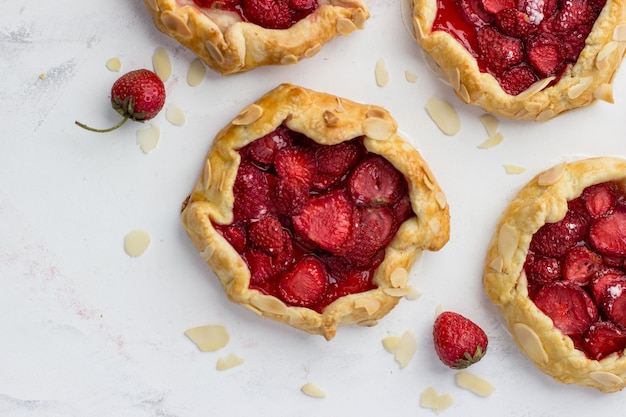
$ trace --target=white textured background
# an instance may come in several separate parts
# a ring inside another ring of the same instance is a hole
[[[190,88],[185,77],[194,55],[155,30],[141,0],[25,2],[0,0],[0,231],[0,416],[57,417],[318,416],[361,415],[429,416],[435,413],[419,406],[419,394],[428,386],[452,396],[455,402],[442,416],[582,416],[591,411],[603,415],[622,413],[626,393],[605,395],[588,388],[560,385],[538,371],[514,345],[497,312],[484,295],[481,283],[482,262],[497,218],[515,192],[538,171],[562,160],[594,155],[625,155],[626,78],[623,73],[614,80],[616,104],[599,103],[543,124],[500,120],[504,142],[496,148],[480,150],[475,147],[486,139],[478,108],[463,105],[426,65],[420,51],[403,25],[398,1],[370,0],[371,16],[364,29],[326,45],[318,55],[295,66],[264,68],[228,78],[209,71],[202,85]],[[411,283],[424,291],[421,299],[405,300],[375,328],[343,327],[332,342],[265,320],[226,300],[219,284],[192,247],[178,220],[179,206],[192,187],[212,138],[240,109],[283,81],[386,107],[428,161],[449,198],[453,233],[447,246],[439,253],[425,253],[411,274]],[[134,140],[140,124],[129,123],[114,133],[103,135],[83,131],[73,124],[77,119],[95,126],[111,126],[119,119],[109,104],[110,86],[119,75],[104,67],[110,57],[120,57],[123,72],[142,67],[151,68],[152,52],[162,45],[172,58],[173,75],[166,83],[168,102],[182,106],[188,118],[184,128],[171,125],[163,112],[152,121],[163,130],[158,148],[144,155]],[[429,334],[437,306],[463,313],[484,327],[491,341],[487,356],[469,371],[488,379],[497,389],[490,398],[481,398],[454,385],[454,373],[437,361]],[[428,117],[423,106],[432,95],[449,100],[459,111],[463,130],[453,138],[443,135]],[[182,333],[188,328],[206,324],[224,324],[232,339],[220,352],[202,353]],[[416,356],[403,370],[382,347],[382,338],[412,330],[419,341]],[[123,235],[139,227],[151,232],[152,244],[143,256],[132,259],[123,251]],[[215,370],[216,359],[233,352],[245,359],[244,365],[222,372]],[[375,84],[374,65],[382,57],[390,70],[390,83],[382,88]],[[329,394],[325,399],[309,398],[300,392],[301,385],[313,381]],[[528,169],[521,175],[506,175],[502,164],[522,165]],[[420,77],[415,85],[404,80],[405,69]]]

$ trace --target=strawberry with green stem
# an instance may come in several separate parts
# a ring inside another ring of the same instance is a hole
[[[120,122],[110,128],[102,129],[98,129],[90,127],[78,121],[75,122],[78,126],[91,131],[102,133],[113,131],[121,126],[129,119],[142,122],[154,118],[162,109],[166,98],[164,85],[161,79],[152,71],[145,69],[139,69],[127,73],[121,76],[113,85],[111,91],[111,102],[112,106],[123,118]]]
[[[457,313],[446,311],[438,315],[435,321],[433,329],[433,334],[435,351],[442,362],[447,366],[454,369],[462,369],[466,368],[482,359],[487,350],[488,339],[485,333],[478,325],[467,318]]]

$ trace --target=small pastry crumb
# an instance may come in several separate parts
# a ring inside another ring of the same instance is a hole
[[[196,58],[191,63],[187,75],[187,81],[190,86],[195,87],[201,84],[205,77],[206,71],[206,67],[201,60]]]
[[[220,325],[206,325],[192,328],[185,331],[184,333],[202,352],[211,352],[216,351],[226,346],[229,341],[229,336],[225,327]]]
[[[520,174],[526,171],[526,168],[520,166],[514,165],[507,164],[503,165],[504,168],[506,173],[512,175],[516,174]]]
[[[171,62],[169,56],[164,48],[159,47],[155,49],[153,55],[152,60],[154,72],[160,77],[162,81],[166,81],[170,77],[172,73],[172,69]]]
[[[108,69],[113,72],[119,72],[121,69],[121,62],[119,58],[114,57],[107,60],[106,64],[107,69]]]
[[[161,129],[156,125],[152,124],[146,128],[139,129],[136,134],[136,142],[144,153],[147,154],[155,149],[159,141],[161,134]]]
[[[137,257],[143,254],[147,249],[150,243],[151,238],[149,233],[145,230],[137,229],[127,233],[124,239],[124,249],[127,254],[132,257]]]
[[[429,99],[426,105],[426,110],[429,115],[443,133],[449,136],[455,136],[460,130],[460,119],[455,109],[446,101],[435,97]]]
[[[460,371],[455,375],[455,379],[458,386],[462,388],[470,391],[479,396],[486,397],[492,394],[495,389],[494,386],[484,379],[476,375],[466,371]]]
[[[385,60],[381,57],[376,63],[375,70],[375,74],[376,82],[379,87],[383,87],[387,85],[389,80],[389,74],[387,69]]]
[[[236,353],[231,353],[225,357],[221,357],[217,360],[216,369],[221,371],[233,368],[240,365],[244,363],[244,359],[235,354]]]
[[[420,406],[426,408],[430,408],[438,414],[446,409],[452,405],[453,401],[452,397],[448,394],[438,394],[436,390],[432,387],[427,387],[422,393],[420,399]]]
[[[39,79],[43,80],[44,79],[46,78],[46,74],[45,73],[41,73],[40,75],[39,73]]]
[[[170,123],[176,126],[184,126],[186,122],[186,115],[182,108],[176,104],[170,103],[167,108],[165,117]]]
[[[325,398],[326,396],[326,392],[318,386],[316,384],[309,382],[301,387],[301,391],[305,394],[312,397],[319,398]]]

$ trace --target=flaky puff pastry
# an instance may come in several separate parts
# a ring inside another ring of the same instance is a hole
[[[554,78],[548,78],[538,81],[523,92],[515,96],[506,93],[491,74],[480,72],[476,59],[454,38],[446,32],[432,29],[437,12],[437,0],[404,0],[412,2],[413,23],[414,35],[417,42],[434,60],[444,73],[458,97],[463,101],[480,107],[488,112],[512,119],[546,121],[568,110],[586,106],[599,99],[613,104],[612,87],[611,83],[626,51],[626,0],[607,0],[606,4],[597,19],[576,64],[568,67],[554,85],[548,86]]]
[[[544,372],[560,382],[592,387],[604,392],[616,392],[626,387],[626,357],[615,353],[600,360],[591,360],[581,351],[575,348],[571,339],[553,326],[552,320],[537,308],[529,297],[526,276],[523,269],[532,237],[537,230],[546,223],[554,223],[564,218],[568,210],[567,202],[579,196],[586,187],[609,181],[621,182],[626,188],[626,160],[610,157],[596,157],[557,165],[539,174],[520,190],[500,218],[497,229],[488,249],[483,279],[486,292],[493,302],[501,308],[513,338],[522,351]]]
[[[409,290],[407,282],[409,270],[423,250],[440,250],[448,240],[450,223],[449,209],[445,196],[426,162],[415,148],[398,136],[396,123],[389,113],[381,107],[356,103],[345,99],[287,84],[282,84],[246,108],[227,126],[218,133],[209,151],[200,175],[182,211],[182,224],[203,258],[220,280],[229,298],[264,317],[279,321],[310,333],[323,335],[327,340],[334,338],[339,324],[373,325],[388,313]],[[296,132],[302,133],[319,144],[332,145],[363,136],[364,145],[369,151],[383,156],[406,177],[412,208],[416,215],[405,221],[386,249],[384,260],[374,273],[373,279],[378,288],[365,292],[341,297],[326,307],[321,314],[309,308],[288,306],[277,298],[249,288],[250,272],[242,258],[214,228],[212,224],[230,224],[233,220],[233,186],[240,162],[239,149],[274,130],[282,124]]]
[[[160,31],[172,37],[192,51],[211,68],[223,74],[231,74],[247,71],[259,66],[294,64],[319,52],[322,46],[338,35],[347,35],[358,29],[363,29],[365,21],[370,17],[369,11],[363,0],[320,0],[317,10],[287,29],[266,29],[255,24],[243,21],[237,13],[215,9],[201,8],[195,4],[193,0],[143,0],[152,15],[154,23]]]

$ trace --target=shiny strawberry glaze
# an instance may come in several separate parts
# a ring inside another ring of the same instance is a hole
[[[361,253],[362,247],[368,247],[367,242],[361,241],[357,247],[349,246],[349,240],[325,250],[320,247],[325,245],[308,240],[294,224],[307,207],[290,215],[279,200],[269,201],[266,208],[255,210],[259,206],[264,206],[268,199],[278,198],[279,183],[284,179],[298,176],[299,172],[285,175],[270,152],[259,151],[259,142],[273,135],[276,140],[270,143],[282,149],[296,148],[320,154],[323,147],[304,136],[281,126],[277,131],[253,142],[238,151],[241,156],[238,178],[242,178],[242,172],[253,171],[257,179],[260,172],[265,178],[261,187],[252,186],[241,194],[235,188],[234,221],[229,225],[214,225],[217,231],[221,233],[244,259],[251,273],[250,288],[283,300],[286,304],[307,307],[319,312],[338,298],[346,295],[363,292],[376,288],[372,280],[376,269],[384,259],[384,250],[402,222],[414,215],[409,203],[406,179],[396,170],[400,178],[401,196],[383,207],[359,207],[350,199],[350,222],[364,221],[365,217],[357,217],[359,213],[381,210],[392,213],[393,221],[388,237],[380,247]],[[291,303],[280,289],[282,276],[295,269],[299,262],[308,257],[315,257],[323,262],[327,275],[322,297],[313,302]],[[329,185],[310,186],[305,199],[309,201],[329,195],[350,195],[350,185],[356,168],[378,156],[367,151],[362,142],[362,138],[356,138],[349,142],[358,151],[351,166]],[[250,232],[252,225],[267,217],[278,218],[287,239],[280,254],[271,255],[256,247]],[[350,237],[356,234],[357,227],[352,223]],[[331,226],[331,238],[342,233],[340,229],[335,233]],[[239,229],[236,235],[230,233],[234,227]],[[316,175],[320,176],[320,169],[317,163]],[[240,229],[244,231],[245,236],[241,237]],[[261,188],[266,191],[255,194]]]

